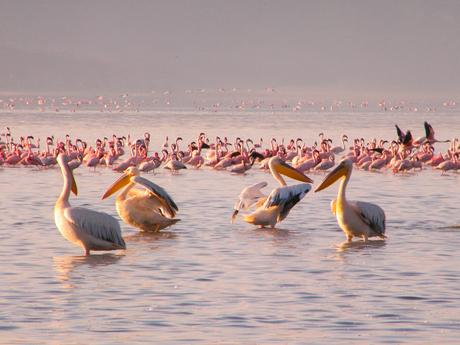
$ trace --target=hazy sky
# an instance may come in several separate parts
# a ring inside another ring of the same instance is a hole
[[[458,95],[460,87],[460,1],[268,1],[61,1],[12,1],[0,0],[0,90],[33,91],[115,91],[148,91],[154,89],[171,89],[228,87],[293,89],[339,95],[344,94],[371,95],[380,94],[429,97]]]

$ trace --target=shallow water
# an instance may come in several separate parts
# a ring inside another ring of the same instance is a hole
[[[275,230],[258,230],[240,220],[230,225],[230,217],[235,198],[243,187],[264,180],[268,182],[267,192],[276,185],[270,175],[254,169],[244,176],[233,176],[225,172],[190,169],[174,176],[164,170],[146,176],[165,188],[178,203],[181,221],[160,235],[143,235],[122,223],[128,250],[82,257],[82,251],[63,239],[54,225],[53,206],[61,188],[62,181],[59,169],[10,168],[0,167],[1,212],[0,241],[1,278],[0,295],[0,322],[1,342],[12,344],[26,343],[109,344],[121,343],[206,344],[405,343],[457,343],[460,332],[460,266],[457,258],[460,239],[460,215],[459,174],[440,176],[440,172],[430,170],[398,176],[392,174],[354,171],[348,193],[350,198],[376,202],[386,211],[388,240],[340,245],[346,239],[329,210],[329,203],[337,191],[336,185],[320,193],[310,193]],[[282,138],[301,137],[311,143],[322,130],[337,140],[343,131],[351,136],[395,138],[393,123],[415,130],[415,137],[422,135],[424,119],[432,123],[439,138],[459,137],[460,118],[455,114],[247,113],[195,113],[183,111],[151,112],[130,114],[27,114],[1,114],[2,125],[11,127],[13,135],[30,134],[43,137],[53,134],[62,137],[67,133],[90,140],[115,133],[138,136],[150,130],[155,145],[161,143],[165,135],[192,140],[201,130],[212,136]],[[101,202],[100,196],[118,175],[107,169],[92,171],[80,167],[75,173],[80,195],[70,202],[116,215],[113,197]],[[322,174],[310,174],[317,184],[323,179]]]

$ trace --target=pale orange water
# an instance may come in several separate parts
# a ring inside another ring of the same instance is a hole
[[[82,250],[63,240],[54,224],[52,209],[62,186],[61,172],[57,168],[45,170],[0,167],[0,244],[0,307],[0,343],[17,344],[107,344],[128,343],[189,344],[422,343],[457,343],[460,332],[460,262],[457,257],[460,244],[460,228],[450,227],[460,223],[459,175],[440,176],[440,172],[429,170],[405,176],[354,171],[348,197],[377,203],[386,210],[388,239],[367,245],[340,246],[345,239],[329,209],[329,203],[337,191],[336,185],[320,193],[310,193],[275,230],[257,230],[240,220],[232,225],[230,219],[234,200],[243,187],[259,181],[269,181],[268,191],[275,186],[270,175],[254,169],[244,176],[233,176],[225,172],[190,169],[174,176],[162,169],[145,176],[165,188],[178,203],[181,221],[160,235],[143,235],[122,223],[122,228],[128,247],[126,251],[82,257]],[[316,140],[318,132],[323,131],[337,141],[343,131],[351,136],[395,138],[393,123],[415,130],[415,137],[422,135],[424,119],[431,122],[440,138],[459,137],[460,119],[457,114],[414,114],[220,113],[216,114],[171,111],[128,114],[2,114],[2,125],[11,127],[13,135],[30,134],[43,137],[53,134],[62,138],[68,133],[88,140],[113,134],[139,136],[150,130],[154,145],[159,145],[165,136],[182,136],[187,142],[203,131],[210,136],[282,138],[301,137],[310,143]],[[102,202],[99,197],[118,175],[107,169],[92,171],[80,167],[76,172],[80,195],[70,203],[107,212],[117,217],[113,198]],[[322,180],[323,174],[311,174],[316,184]]]

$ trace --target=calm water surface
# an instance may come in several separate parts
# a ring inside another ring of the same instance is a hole
[[[159,235],[143,235],[122,223],[122,228],[128,247],[125,251],[81,257],[82,251],[63,239],[54,225],[53,205],[63,185],[59,169],[10,168],[0,167],[0,242],[1,277],[0,296],[0,342],[12,344],[105,344],[128,343],[189,344],[422,343],[457,343],[460,332],[460,262],[458,255],[460,228],[451,227],[460,223],[460,176],[454,173],[446,176],[431,170],[404,176],[354,171],[349,189],[349,197],[378,203],[386,210],[388,239],[367,244],[341,245],[345,237],[330,212],[329,203],[337,191],[337,186],[307,196],[275,230],[258,230],[240,220],[230,225],[233,202],[243,187],[264,180],[270,183],[267,192],[276,185],[269,174],[254,169],[244,176],[233,176],[225,172],[190,169],[174,176],[162,169],[146,176],[168,190],[179,206],[180,222]],[[132,114],[32,114],[20,113],[0,115],[1,125],[12,127],[13,135],[30,134],[43,137],[53,134],[62,139],[66,133],[89,140],[113,134],[141,136],[145,131],[151,132],[154,144],[160,144],[166,134],[190,140],[203,130],[210,136],[282,138],[301,137],[312,143],[321,130],[337,140],[343,132],[351,136],[395,138],[394,123],[414,130],[416,137],[423,135],[423,120],[430,120],[440,139],[460,136],[460,118],[457,114],[297,113],[200,113],[181,111],[154,111]],[[75,172],[80,194],[71,204],[107,212],[117,217],[113,198],[101,202],[100,197],[118,175],[105,168],[94,172],[81,167]],[[312,174],[316,185],[325,175]]]

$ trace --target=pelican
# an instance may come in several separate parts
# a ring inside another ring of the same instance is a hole
[[[338,193],[337,199],[332,200],[331,205],[331,211],[337,217],[337,221],[340,227],[345,233],[347,237],[347,241],[351,242],[353,237],[361,237],[366,241],[371,237],[377,236],[381,238],[385,238],[385,213],[380,207],[374,204],[360,201],[347,201],[345,194],[347,185],[351,176],[353,165],[351,160],[347,159],[342,161],[336,168],[329,173],[321,184],[316,188],[315,192],[321,191],[329,186],[339,179],[342,178]]]
[[[63,189],[55,205],[54,211],[55,221],[57,227],[64,238],[73,243],[82,247],[85,251],[86,256],[90,254],[90,250],[96,251],[101,250],[107,250],[126,249],[126,245],[122,237],[120,227],[118,221],[113,217],[107,214],[80,207],[71,207],[69,201],[70,191],[77,195],[77,186],[72,171],[68,165],[68,157],[62,154],[59,154],[57,161],[60,166],[64,181]]]
[[[268,164],[271,174],[279,183],[281,187],[276,188],[266,197],[260,190],[268,184],[264,182],[245,188],[241,193],[238,200],[235,205],[232,220],[233,221],[240,209],[247,209],[252,206],[257,206],[256,210],[251,214],[244,216],[244,220],[249,223],[256,225],[262,228],[269,225],[273,229],[277,223],[285,219],[293,207],[310,191],[312,180],[296,169],[288,165],[278,157],[275,156],[270,159]],[[281,174],[305,183],[295,185],[291,186],[287,186]]]
[[[102,197],[103,200],[125,186],[127,187],[116,197],[116,208],[119,215],[124,222],[143,231],[158,231],[167,227],[179,221],[179,219],[174,219],[175,215],[178,210],[177,206],[170,196],[163,188],[148,180],[140,176],[139,170],[135,167],[129,167],[119,179],[110,186]],[[132,189],[136,185],[144,188],[142,189]]]

